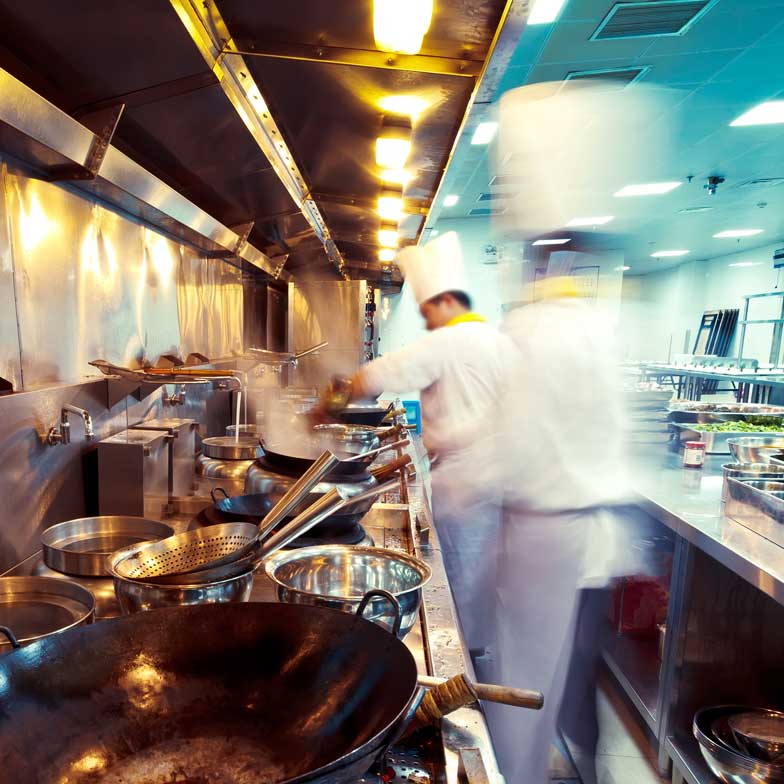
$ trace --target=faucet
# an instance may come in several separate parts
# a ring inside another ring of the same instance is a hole
[[[179,391],[170,395],[164,389],[163,398],[163,404],[166,405],[175,406],[184,404],[187,392],[185,384],[180,384]]]
[[[94,435],[93,426],[91,416],[87,410],[68,404],[62,406],[59,426],[54,426],[49,429],[47,437],[47,443],[52,446],[59,444],[69,445],[71,440],[70,433],[69,413],[73,413],[79,415],[83,419],[86,439],[92,439]]]

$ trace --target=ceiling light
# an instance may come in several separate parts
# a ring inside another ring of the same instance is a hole
[[[430,237],[434,237],[438,235],[440,233],[439,230],[432,230],[430,236]]]
[[[381,248],[378,253],[378,258],[380,262],[393,262],[395,258],[396,254],[395,250],[391,248]]]
[[[380,178],[383,182],[405,186],[412,178],[412,174],[405,169],[383,169],[380,174]]]
[[[614,216],[596,216],[594,217],[581,217],[575,218],[568,222],[566,226],[573,227],[580,227],[604,225],[610,222],[614,219]]]
[[[624,272],[629,270],[632,268],[629,266],[624,265],[614,268],[614,271],[619,271]]]
[[[659,195],[670,192],[681,185],[681,182],[670,181],[672,182],[649,183],[625,186],[614,194],[615,197],[624,197],[653,195]]]
[[[493,139],[497,131],[498,123],[496,122],[482,122],[477,127],[471,140],[471,145],[485,145],[490,143]]]
[[[533,7],[527,20],[527,24],[531,25],[552,23],[556,20],[566,0],[535,0]]]
[[[411,147],[411,118],[400,115],[388,115],[384,117],[381,131],[376,142],[376,164],[385,169],[403,169],[410,153]]]
[[[728,267],[732,267],[741,268],[747,267],[758,266],[762,264],[762,262],[752,262],[748,261],[746,262],[737,262],[729,264]]]
[[[534,246],[561,245],[566,244],[572,240],[569,238],[560,238],[558,239],[542,239],[538,240],[533,243]]]
[[[378,101],[378,105],[386,112],[393,114],[409,116],[414,121],[428,107],[428,103],[424,98],[414,95],[390,95],[382,98]]]
[[[420,51],[424,36],[430,26],[433,12],[433,0],[374,0],[374,35],[376,46],[383,51],[399,52],[406,54],[416,54]]]
[[[735,230],[726,230],[713,235],[714,238],[739,238],[753,236],[762,233],[763,230],[759,229],[737,229]]]
[[[377,210],[378,214],[383,220],[394,221],[399,221],[403,215],[403,207],[402,188],[384,188],[380,193],[377,204]]]
[[[775,124],[784,123],[784,100],[778,100],[764,102],[754,107],[731,122],[730,126],[745,126]]]
[[[459,196],[455,194],[450,194],[445,197],[444,202],[444,207],[451,207],[457,204],[459,200]]]
[[[398,246],[399,238],[399,234],[397,226],[395,223],[387,222],[382,222],[378,234],[378,240],[380,245],[387,248],[395,248]]]
[[[651,254],[651,258],[670,258],[683,256],[689,253],[691,251],[687,250],[679,249],[681,250],[663,250],[657,251]]]

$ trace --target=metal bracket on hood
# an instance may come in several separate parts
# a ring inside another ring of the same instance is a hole
[[[76,180],[92,180],[97,176],[109,148],[117,126],[125,108],[125,104],[119,104],[83,114],[76,119],[95,134],[87,155],[84,166],[73,166],[57,167],[50,172],[51,181]]]
[[[254,220],[246,223],[235,225],[230,227],[237,236],[237,240],[234,246],[231,250],[206,253],[207,258],[231,259],[230,258],[240,257],[248,242],[249,236],[255,224]]]

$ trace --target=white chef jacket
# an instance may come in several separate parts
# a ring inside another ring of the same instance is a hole
[[[510,341],[495,328],[484,321],[466,321],[431,331],[399,350],[382,356],[363,367],[365,382],[376,392],[384,391],[395,394],[414,389],[420,390],[423,424],[423,440],[429,451],[443,460],[460,452],[474,449],[485,420],[498,404],[505,371],[514,349]]]

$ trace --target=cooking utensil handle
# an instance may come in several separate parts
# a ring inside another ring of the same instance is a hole
[[[376,468],[370,470],[370,473],[375,477],[377,481],[385,480],[389,476],[400,469],[404,468],[412,462],[412,459],[410,455],[404,455]]]
[[[382,442],[399,435],[403,433],[406,428],[401,425],[394,425],[396,426],[381,428],[377,428],[375,432],[377,438]]]
[[[0,634],[6,637],[8,641],[14,649],[20,648],[21,645],[13,632],[8,627],[4,626],[0,626]]]
[[[407,413],[405,408],[398,408],[400,409],[389,410],[382,421],[388,421],[398,416],[402,416]]]
[[[467,686],[468,690],[478,699],[527,709],[540,710],[544,704],[544,695],[538,691],[491,684],[473,682],[466,676],[462,674],[449,679],[445,679],[422,675],[418,676],[418,684],[429,689],[440,689],[447,684],[453,685],[457,683]],[[463,683],[458,679],[462,679]]]
[[[225,488],[217,487],[210,491],[210,495],[214,503],[218,503],[219,501],[215,494],[219,492],[223,494],[225,500],[231,499]]]
[[[339,464],[340,460],[329,451],[325,451],[315,460],[311,466],[291,487],[267,514],[260,523],[260,538],[262,538],[274,528],[299,504],[303,501],[314,487],[332,470]]]
[[[394,614],[394,619],[392,633],[395,637],[399,637],[399,634],[402,621],[402,611],[399,603],[395,597],[388,591],[381,589],[374,589],[367,592],[363,597],[356,611],[357,616],[362,617],[370,601],[375,598],[380,598],[385,600],[392,606]]]
[[[293,355],[293,360],[297,360],[312,353],[321,349],[328,345],[328,341],[324,341],[320,343]]]
[[[394,449],[403,447],[409,445],[409,440],[406,438],[401,440],[355,455],[349,458],[344,459],[343,462],[351,462],[373,456],[377,456],[382,453]]]

